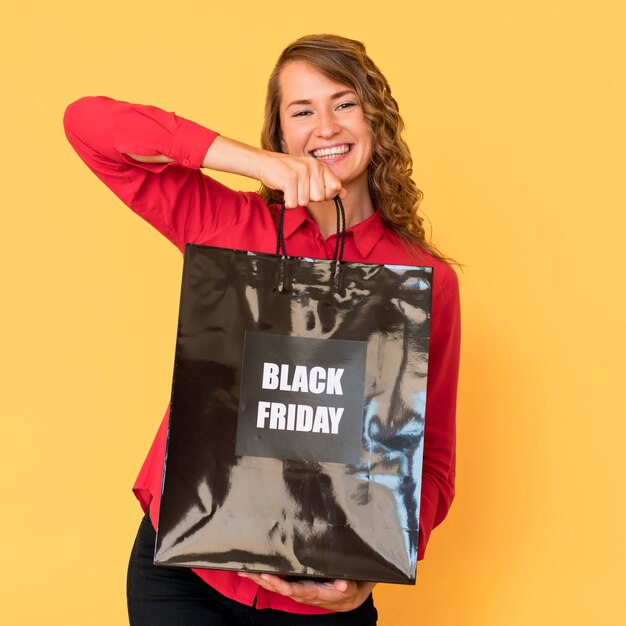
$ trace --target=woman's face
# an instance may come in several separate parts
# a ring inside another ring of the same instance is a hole
[[[335,82],[325,76],[308,63],[301,61],[291,61],[284,66],[279,75],[281,99],[279,112],[282,132],[282,151],[294,156],[310,156],[323,161],[342,182],[344,186],[367,185],[367,170],[372,154],[372,134],[367,124],[359,98],[349,87]]]

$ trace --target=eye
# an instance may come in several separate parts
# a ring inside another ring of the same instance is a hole
[[[299,111],[292,115],[294,116],[291,117],[302,117],[307,116],[312,112],[310,111],[304,110],[306,111]]]
[[[357,105],[356,104],[355,102],[345,102],[338,105],[337,109],[342,110],[344,110]]]

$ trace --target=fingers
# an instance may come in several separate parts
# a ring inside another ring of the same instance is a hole
[[[283,197],[286,208],[294,208],[298,206],[299,202],[298,194],[299,182],[299,177],[294,170],[284,177],[286,178],[283,188]]]
[[[310,177],[307,172],[304,176],[300,176],[298,180],[298,204],[301,206],[307,206],[310,196]]]
[[[260,180],[270,188],[282,190],[286,208],[294,208],[298,206],[306,206],[311,202],[320,202],[333,199],[338,193],[341,198],[346,198],[347,192],[342,186],[341,180],[332,172],[328,166],[312,157],[294,157],[282,154],[267,153],[268,157],[264,162],[264,166]]]
[[[269,574],[259,574],[247,572],[239,572],[240,576],[250,579],[260,586],[269,591],[289,597],[297,601],[338,611],[350,610],[361,604],[369,592],[363,594],[356,581],[338,580],[326,583],[319,583],[312,580],[291,583],[277,576]]]
[[[340,179],[335,175],[325,166],[324,173],[325,195],[324,199],[328,200],[332,199],[339,194],[341,198],[345,198],[347,192],[342,186]],[[340,194],[343,190],[343,195]]]
[[[319,202],[327,199],[326,196],[326,188],[324,174],[324,168],[316,167],[312,172],[310,179],[310,192],[309,197],[310,201]]]
[[[296,590],[293,589],[294,583],[290,583],[280,577],[269,574],[260,574],[249,572],[239,572],[239,576],[252,580],[260,586],[270,591],[286,596],[293,597]]]
[[[348,581],[346,580],[341,579],[337,579],[332,582],[333,586],[337,591],[341,592],[345,592],[348,588]]]
[[[341,198],[345,198],[347,193],[338,177],[322,164],[313,163],[307,166],[297,169],[294,176],[289,177],[283,190],[286,208],[294,208],[298,206],[306,206],[311,202],[319,202],[332,199],[339,194]]]

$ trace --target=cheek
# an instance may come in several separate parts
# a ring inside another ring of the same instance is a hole
[[[364,134],[362,142],[364,157],[369,161],[373,154],[373,138],[371,134],[368,129]]]
[[[373,149],[373,134],[368,125],[364,117],[360,118],[362,119],[356,120],[353,129],[353,134],[358,137],[362,146],[367,154],[371,153]]]
[[[284,129],[283,137],[283,141],[286,151],[292,154],[300,154],[305,148],[307,138],[307,134],[300,129],[295,129],[288,127]]]
[[[365,137],[365,144],[367,148],[367,154],[371,157],[374,152],[374,135],[364,119],[363,123],[364,127],[363,133]]]

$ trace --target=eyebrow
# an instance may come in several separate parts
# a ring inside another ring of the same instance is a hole
[[[332,100],[343,97],[344,95],[351,94],[356,95],[353,90],[347,89],[349,90],[344,90],[331,95],[330,99]],[[288,108],[295,105],[309,105],[313,102],[307,98],[302,100],[297,100],[290,103],[287,107]]]

